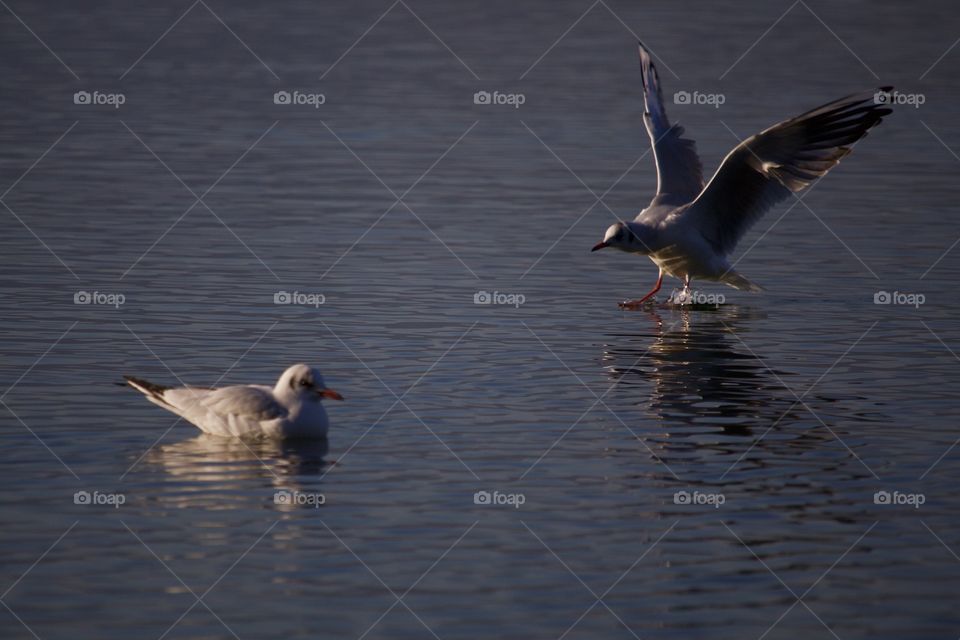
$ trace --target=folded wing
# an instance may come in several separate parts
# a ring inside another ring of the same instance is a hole
[[[219,415],[237,415],[261,421],[272,420],[286,415],[286,409],[277,402],[268,388],[255,386],[233,386],[221,388],[212,392],[202,400],[202,404],[210,410]]]
[[[741,237],[772,206],[806,187],[824,175],[852,150],[850,146],[862,138],[892,110],[875,98],[881,92],[888,94],[893,87],[883,87],[876,91],[862,92],[832,102],[778,124],[743,141],[730,152],[704,190],[683,214],[695,225],[720,254],[726,254],[733,250]]]
[[[673,204],[678,206],[692,201],[703,189],[703,181],[701,163],[697,154],[694,141],[682,137],[684,130],[680,125],[669,123],[664,106],[658,75],[648,50],[640,42],[639,47],[645,103],[644,120],[655,157],[658,177],[657,195],[652,204]]]
[[[252,386],[232,386],[214,390],[191,388],[180,388],[167,390],[163,394],[163,401],[177,413],[208,433],[239,436],[260,431],[261,423],[285,417],[287,413],[286,409],[277,402],[268,388]]]

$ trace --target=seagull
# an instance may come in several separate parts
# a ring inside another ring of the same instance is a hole
[[[634,221],[620,221],[607,228],[603,240],[592,248],[592,252],[609,247],[647,256],[659,267],[659,277],[653,289],[642,298],[619,303],[622,308],[637,308],[659,292],[664,274],[683,280],[686,293],[692,278],[721,282],[740,290],[758,292],[764,289],[736,272],[727,258],[748,229],[770,208],[814,183],[851,152],[851,146],[861,139],[889,113],[890,86],[850,95],[779,123],[741,142],[728,153],[706,187],[694,141],[683,137],[683,127],[669,123],[665,110],[658,75],[648,50],[640,42],[639,47],[645,108],[644,120],[655,158],[658,182],[656,196]]]
[[[328,417],[321,402],[323,398],[344,400],[339,393],[327,387],[320,372],[305,364],[296,364],[286,369],[273,388],[263,385],[237,385],[218,388],[196,387],[166,387],[130,376],[124,376],[127,384],[145,395],[148,400],[187,420],[208,434],[246,438],[260,436],[283,439],[302,438],[325,439],[328,428]]]

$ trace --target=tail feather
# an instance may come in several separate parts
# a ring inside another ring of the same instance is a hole
[[[754,293],[758,293],[764,291],[764,288],[748,279],[735,271],[730,271],[723,276],[720,280],[721,282],[739,290],[748,291]]]
[[[172,387],[155,384],[145,380],[131,376],[123,376],[127,384],[152,399],[163,400],[163,396],[164,392],[172,388]]]

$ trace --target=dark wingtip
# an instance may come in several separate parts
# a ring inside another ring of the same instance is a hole
[[[641,78],[644,89],[648,91],[647,70],[650,69],[655,69],[652,57],[649,50],[645,46],[642,41],[638,40],[638,50],[642,69]]]
[[[643,42],[638,40],[638,50],[641,60],[648,63],[652,64],[652,58],[650,50],[643,44]]]
[[[137,377],[124,375],[124,378],[129,386],[142,389],[154,395],[160,396],[172,387],[155,384]]]

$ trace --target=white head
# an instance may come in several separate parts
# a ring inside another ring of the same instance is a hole
[[[626,252],[649,254],[649,249],[640,235],[645,229],[644,227],[635,223],[633,225],[621,221],[613,224],[606,230],[603,241],[595,245],[590,251],[595,251],[609,247],[616,248]]]
[[[337,392],[327,387],[319,371],[305,364],[296,364],[286,369],[279,379],[275,389],[276,395],[290,395],[304,399],[319,400],[323,398],[328,398],[338,400],[343,400],[342,396]]]

